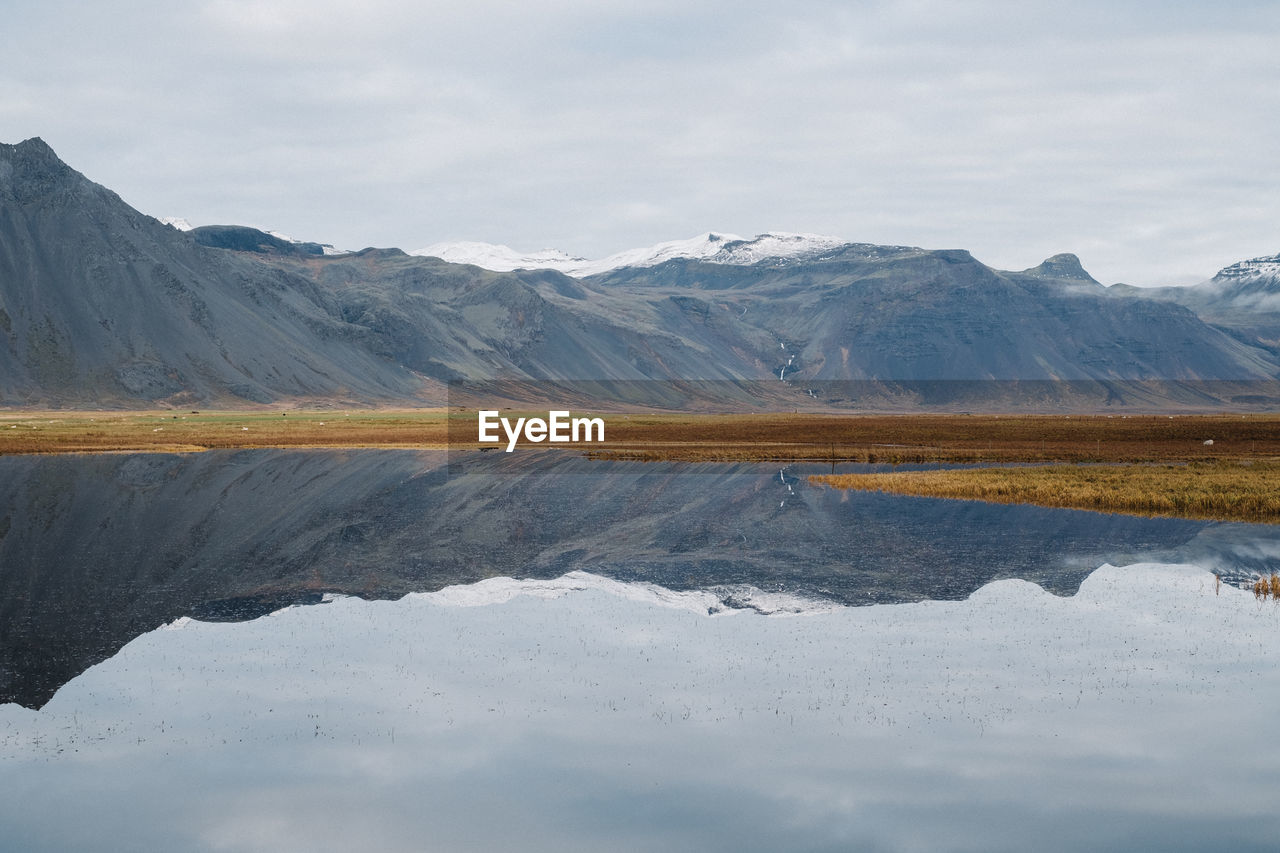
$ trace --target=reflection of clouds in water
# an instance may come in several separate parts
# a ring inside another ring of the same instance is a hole
[[[1280,527],[1263,525],[1220,524],[1211,526],[1179,548],[1155,553],[1154,557],[1193,563],[1221,575],[1225,582],[1251,585],[1253,579],[1260,575],[1280,571]]]
[[[9,706],[0,709],[0,776],[15,795],[0,803],[0,824],[16,837],[33,827],[54,846],[70,831],[58,805],[64,792],[94,789],[89,822],[130,817],[133,841],[292,850],[437,847],[791,849],[859,844],[889,848],[1076,849],[1126,842],[1126,850],[1180,841],[1205,848],[1274,838],[1280,746],[1247,734],[1269,727],[1280,692],[1280,673],[1265,657],[1280,639],[1278,610],[1228,586],[1216,595],[1211,575],[1198,568],[1147,565],[1099,569],[1072,598],[1058,598],[1025,581],[996,581],[963,601],[836,609],[794,620],[745,613],[707,619],[704,592],[680,593],[575,573],[555,581],[491,581],[383,603],[343,598],[241,624],[185,623],[138,638],[116,657],[68,684],[40,714]]]
[[[1263,560],[1280,561],[1280,540],[1273,538],[1266,538],[1260,537],[1232,543],[1225,549],[1226,553],[1239,558],[1250,560]]]

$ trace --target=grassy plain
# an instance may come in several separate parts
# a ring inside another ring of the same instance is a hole
[[[1215,460],[1183,464],[1067,465],[1014,468],[992,468],[811,476],[811,481],[841,488],[921,496],[978,500],[999,503],[1020,503],[1151,516],[1272,523],[1280,523],[1280,461],[1231,461]]]
[[[52,412],[0,413],[0,454],[33,453],[140,451],[153,452],[195,452],[218,448],[294,447],[299,448],[356,447],[413,448],[446,447],[446,417],[444,411],[276,411],[265,412]]]
[[[606,415],[606,443],[589,451],[593,457],[650,460],[676,459],[695,461],[837,461],[899,464],[941,462],[1183,462],[1214,459],[1280,459],[1280,415],[1262,414],[1105,416],[920,414],[916,415],[773,414],[749,415],[632,415]]]
[[[598,457],[642,460],[741,461],[972,462],[1173,462],[1280,458],[1280,415],[1245,414],[1178,416],[933,415],[605,413],[606,442],[565,448]],[[480,447],[475,441],[475,414],[440,410],[278,410],[264,411],[208,412],[0,412],[0,453],[134,451],[196,451],[214,448],[287,447]]]

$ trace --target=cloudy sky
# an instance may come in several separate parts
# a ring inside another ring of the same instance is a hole
[[[377,245],[412,249],[448,239],[485,240],[525,250],[552,247],[590,257],[716,229],[748,236],[768,229],[832,234],[857,241],[968,249],[994,267],[1021,269],[1059,251],[1072,251],[1104,283],[1164,284],[1199,281],[1236,259],[1280,252],[1280,2],[947,2],[940,0],[737,2],[576,0],[431,2],[308,0],[245,0],[86,2],[6,0],[0,36],[0,142],[42,136],[70,164],[148,214],[185,217],[195,224],[247,223],[349,248]]]

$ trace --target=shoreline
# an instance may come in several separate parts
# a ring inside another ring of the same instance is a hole
[[[896,495],[1005,504],[1020,504],[1138,516],[1276,525],[1280,523],[1280,459],[1231,461],[1219,460],[1181,464],[1131,464],[1065,465],[810,475],[809,482],[838,489],[887,493]]]
[[[1280,520],[1280,414],[1158,415],[1029,415],[693,414],[638,412],[608,413],[605,443],[552,446],[521,444],[520,448],[552,449],[609,461],[772,462],[983,465],[981,469],[812,476],[810,481],[838,487],[908,495],[1246,523],[1280,524]],[[475,441],[473,414],[438,410],[321,410],[201,412],[0,412],[0,455],[39,454],[193,453],[232,449],[349,450],[496,450]]]

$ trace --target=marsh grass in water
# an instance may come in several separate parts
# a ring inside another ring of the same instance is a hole
[[[1270,598],[1280,602],[1280,574],[1273,573],[1268,577],[1262,577],[1255,581],[1253,589],[1255,595],[1258,599],[1263,600]]]
[[[841,488],[908,495],[1025,504],[1129,514],[1247,522],[1280,523],[1280,460],[1245,462],[1198,462],[1182,465],[1079,465],[812,476],[811,481]]]

